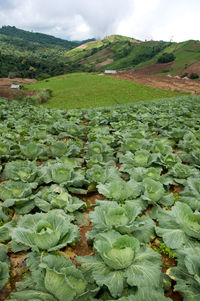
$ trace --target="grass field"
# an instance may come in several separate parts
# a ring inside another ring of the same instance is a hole
[[[124,80],[92,74],[82,73],[63,75],[38,82],[24,87],[30,90],[51,89],[53,92],[53,96],[45,105],[45,107],[62,109],[83,108],[106,106],[129,103],[157,98],[177,96],[178,95],[183,95],[179,92],[168,91],[145,86],[140,84]]]

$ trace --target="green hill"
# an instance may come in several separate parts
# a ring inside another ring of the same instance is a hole
[[[75,74],[64,75],[55,77],[45,80],[36,82],[36,83],[26,86],[27,89],[32,90],[51,89],[52,93],[52,98],[44,105],[50,108],[68,109],[79,108],[85,108],[107,106],[129,103],[157,98],[177,96],[178,95],[182,95],[182,93],[173,91],[168,91],[147,86],[129,81],[109,77],[101,76],[95,74],[79,73],[73,73]]]
[[[65,52],[81,44],[83,42],[62,40],[49,35],[39,33],[35,33],[19,29],[13,26],[3,26],[0,30],[0,60],[1,66],[0,73],[0,77],[6,77],[10,75],[16,77],[44,78],[61,74],[71,71],[70,66],[66,65],[63,59]]]
[[[120,70],[133,68],[138,69],[149,65],[153,63],[157,63],[158,58],[165,53],[172,53],[175,57],[175,59],[171,66],[169,73],[178,75],[183,73],[188,67],[197,62],[200,61],[200,42],[191,40],[189,41],[179,43],[158,41],[144,41],[146,42],[139,41],[129,38],[117,36],[112,36],[102,40],[83,45],[66,52],[65,57],[70,63],[77,64],[77,69],[84,71],[102,71],[106,69],[113,69]]]

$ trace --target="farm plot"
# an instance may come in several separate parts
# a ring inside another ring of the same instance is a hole
[[[200,299],[200,170],[200,97],[187,96],[121,106],[84,110],[55,111],[42,107],[33,106],[13,101],[0,100],[0,155],[1,161],[0,170],[0,300],[21,301],[27,300],[48,301],[93,301],[97,300],[142,301],[196,301]]]

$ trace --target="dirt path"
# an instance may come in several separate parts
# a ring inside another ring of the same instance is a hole
[[[139,70],[134,71],[134,70],[123,71],[119,72],[115,75],[109,75],[109,76],[122,79],[128,80],[139,83],[149,86],[159,88],[166,90],[170,90],[175,91],[173,90],[194,94],[200,94],[200,81],[198,80],[192,80],[188,78],[180,78],[177,76],[171,77],[173,76],[158,76],[152,75],[152,70],[154,73],[158,73],[162,71],[158,68],[160,64],[154,64],[154,65],[158,65],[157,70],[156,66],[152,66],[147,68],[143,68]],[[162,64],[165,68],[170,67],[170,65],[164,64]],[[156,69],[157,72],[155,72]]]

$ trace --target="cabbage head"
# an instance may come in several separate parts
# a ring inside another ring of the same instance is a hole
[[[101,201],[101,205],[96,207],[94,211],[90,212],[90,216],[93,227],[92,231],[87,232],[87,238],[95,238],[98,233],[105,232],[111,230],[115,230],[122,234],[127,234],[132,233],[139,241],[143,242],[147,242],[150,240],[150,236],[154,234],[154,222],[148,216],[138,217],[138,215],[142,212],[142,208],[137,205],[134,205],[134,202],[126,202],[122,205],[120,205],[116,202],[105,201]]]
[[[28,182],[33,182],[36,180],[37,172],[37,168],[36,163],[28,161],[27,161],[17,160],[19,161],[15,161],[9,162],[7,163],[2,174],[2,177],[5,179],[17,181]]]
[[[18,220],[16,227],[11,230],[11,234],[12,240],[15,243],[26,246],[38,251],[41,250],[53,251],[58,250],[64,247],[68,244],[76,242],[79,237],[79,232],[78,227],[71,223],[72,217],[67,215],[61,210],[53,210],[48,213],[37,213],[33,215],[29,214],[24,216]]]
[[[58,185],[52,185],[50,186],[46,186],[44,187],[36,194],[35,199],[35,204],[41,211],[48,212],[49,210],[56,209],[62,209],[66,212],[73,212],[85,206],[85,202],[84,202],[79,199],[75,197],[72,197],[65,188]]]
[[[24,214],[29,213],[35,206],[33,199],[32,190],[36,188],[37,187],[37,183],[26,183],[17,181],[17,182],[10,180],[8,182],[1,184],[0,185],[0,199],[4,201],[1,206],[7,208],[13,207],[16,211],[17,213]]]
[[[135,182],[134,180],[130,180],[129,182],[126,182],[121,179],[113,179],[113,180],[105,184],[100,183],[102,184],[97,185],[98,191],[100,193],[106,196],[107,198],[115,200],[121,202],[119,201],[124,201],[129,199],[133,199],[141,195],[141,191],[142,187],[140,183]]]
[[[114,231],[110,231],[96,235],[97,236],[94,243],[94,247],[96,251],[95,256],[76,257],[76,260],[81,266],[86,278],[90,278],[94,280],[99,287],[107,286],[111,294],[114,298],[121,297],[123,292],[124,287],[128,285],[132,287],[142,288],[145,290],[148,286],[148,289],[159,287],[160,281],[160,274],[161,256],[148,247],[140,247],[139,241],[134,237],[126,235],[122,235]]]

